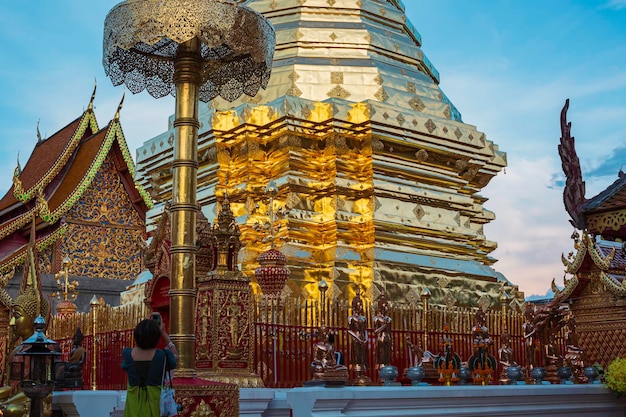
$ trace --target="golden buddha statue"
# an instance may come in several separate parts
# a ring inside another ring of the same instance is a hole
[[[4,386],[0,387],[0,409],[3,417],[15,417],[28,416],[30,409],[30,399],[21,391],[17,381],[11,381],[11,368],[20,344],[34,333],[34,322],[36,317],[40,315],[47,319],[49,315],[49,304],[42,296],[40,282],[36,268],[36,256],[33,239],[29,246],[20,286],[20,293],[13,301],[4,288],[12,274],[7,274],[1,278],[0,297],[6,302],[10,302],[11,312],[10,327],[12,332],[8,348],[10,352],[6,359],[5,366],[5,374]],[[51,402],[51,395],[44,402],[44,416],[48,417],[52,415]],[[24,375],[28,375],[28,369],[24,366]]]
[[[31,287],[24,293],[19,295],[15,300],[11,308],[11,315],[10,326],[12,334],[10,342],[10,346],[11,351],[7,357],[5,373],[5,385],[0,388],[0,409],[5,417],[16,417],[28,415],[30,406],[30,400],[24,393],[19,391],[19,385],[11,382],[11,367],[18,349],[20,347],[19,343],[31,336],[34,332],[34,320],[38,313],[40,303],[35,289]],[[25,368],[23,372],[28,372]]]

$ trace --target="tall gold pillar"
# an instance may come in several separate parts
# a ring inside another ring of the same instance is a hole
[[[173,93],[176,97],[172,197],[170,209],[172,234],[170,282],[170,335],[180,354],[177,376],[195,376],[194,364],[195,354],[194,320],[196,303],[196,217],[198,208],[196,198],[197,171],[198,111],[199,101],[208,102],[219,96],[232,102],[243,94],[254,96],[261,87],[265,88],[269,80],[275,45],[275,35],[272,27],[264,17],[237,2],[217,0],[126,0],[113,7],[105,19],[103,50],[103,63],[106,74],[115,85],[125,84],[134,94],[146,90],[156,99]],[[198,398],[205,394],[204,389],[198,388]]]
[[[195,299],[196,295],[195,276],[196,254],[197,172],[198,168],[197,153],[198,129],[198,93],[201,69],[200,44],[196,37],[180,45],[174,64],[174,81],[176,92],[175,115],[174,125],[175,129],[174,156],[172,167],[173,179],[171,210],[172,245],[171,250],[170,316],[172,320],[170,324],[170,336],[180,352],[180,374],[194,375],[195,340],[194,331]]]

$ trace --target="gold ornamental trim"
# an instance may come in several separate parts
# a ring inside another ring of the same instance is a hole
[[[94,179],[109,153],[116,139],[121,149],[124,142],[118,139],[123,136],[119,123],[114,121],[109,127],[107,132],[106,137],[86,174],[73,192],[53,211],[48,215],[46,221],[50,223],[55,223],[79,200],[89,187]],[[131,166],[128,171],[134,176],[134,167],[131,172]],[[147,206],[152,208],[152,203]],[[144,192],[143,197],[148,195]],[[126,150],[129,157],[127,147]],[[140,186],[136,182],[136,186]],[[124,158],[126,162],[127,157]]]
[[[126,162],[129,173],[133,181],[135,187],[144,201],[149,210],[154,207],[154,203],[150,195],[140,183],[136,179],[136,167],[124,136],[123,131],[119,122],[115,121],[116,126],[119,128],[117,140],[119,146],[124,160]]]
[[[618,231],[626,222],[626,209],[615,211],[605,213],[593,214],[587,218],[587,226],[588,230],[596,231],[601,234],[603,231],[608,230]]]
[[[614,294],[620,296],[626,296],[626,279],[621,284],[616,281],[608,274],[604,271],[600,271],[600,279],[606,286],[609,291]]]
[[[585,234],[588,242],[589,253],[594,263],[597,267],[603,271],[607,271],[610,267],[611,261],[613,260],[615,253],[615,248],[612,248],[611,253],[605,257],[602,253],[598,248],[596,244],[589,235]]]
[[[582,238],[578,243],[578,249],[574,258],[571,262],[562,254],[561,259],[563,264],[566,268],[566,272],[572,274],[576,273],[581,266],[587,252],[587,248],[586,239]]]
[[[175,93],[174,72],[174,61],[177,57],[178,46],[194,39],[200,42],[200,78],[198,97],[202,102],[208,102],[218,96],[232,102],[244,93],[252,98],[260,88],[267,87],[271,71],[276,40],[273,27],[264,16],[232,0],[179,0],[166,2],[157,0],[126,0],[111,9],[105,20],[103,50],[103,62],[105,73],[116,86],[124,83],[134,94],[145,90],[156,99]]]
[[[578,286],[579,280],[575,274],[572,278],[568,279],[564,279],[564,288],[561,290],[559,290],[555,283],[555,280],[553,279],[551,284],[551,288],[554,293],[554,298],[559,297],[566,299],[570,297],[574,290]]]

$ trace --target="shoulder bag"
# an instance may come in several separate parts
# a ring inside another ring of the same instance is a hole
[[[175,402],[175,392],[172,385],[171,373],[170,369],[166,371],[167,359],[167,352],[163,352],[165,353],[165,358],[163,367],[162,382],[161,386],[160,403],[160,413],[161,417],[175,417],[178,413],[177,405]]]

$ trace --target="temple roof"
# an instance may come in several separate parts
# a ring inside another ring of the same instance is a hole
[[[586,201],[586,202],[582,207],[582,213],[589,214],[600,211],[619,210],[626,208],[626,175],[620,173],[619,178],[596,196]]]
[[[84,114],[48,138],[37,143],[23,170],[16,168],[14,183],[10,189],[0,201],[0,216],[4,217],[6,213],[19,209],[22,203],[26,203],[37,197],[38,192],[46,187],[65,165],[64,161],[73,153],[81,138],[90,136],[93,131],[99,130],[93,112],[85,112]],[[20,184],[16,183],[17,178]]]
[[[626,296],[626,285],[624,285],[626,276],[626,248],[623,243],[592,236],[585,232],[575,245],[577,252],[571,254],[567,260],[563,255],[563,263],[566,267],[565,272],[574,276],[570,279],[566,279],[563,290],[557,289],[553,279],[552,286],[554,293],[568,299],[579,297],[595,276],[604,284],[604,288],[610,293],[621,296]],[[592,269],[598,269],[592,274]]]
[[[145,218],[145,213],[152,204],[151,200],[141,186],[134,181],[134,163],[126,144],[118,116],[103,129],[99,130],[91,102],[88,109],[78,118],[45,140],[39,140],[23,170],[16,168],[12,187],[0,201],[0,271],[9,270],[23,262],[30,235],[28,226],[35,216],[37,235],[37,249],[41,250],[55,241],[64,231],[63,217],[81,197],[88,188],[108,155],[113,153],[117,169],[130,199],[141,218]]]

